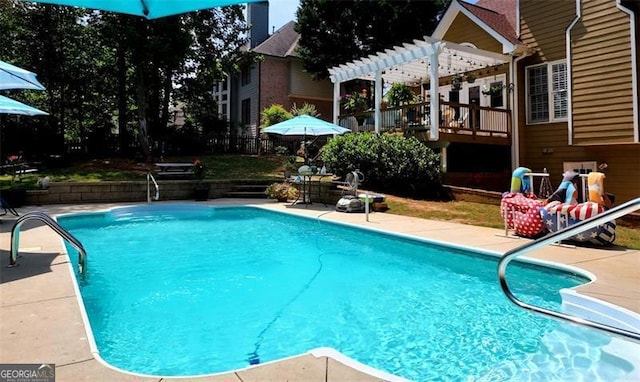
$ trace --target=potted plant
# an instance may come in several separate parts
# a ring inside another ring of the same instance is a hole
[[[341,102],[342,107],[346,112],[351,114],[361,112],[369,108],[368,101],[364,94],[355,91],[342,97]]]
[[[457,91],[461,90],[462,86],[462,77],[459,75],[455,75],[457,76],[454,76],[451,82],[451,90],[453,91]]]
[[[271,199],[275,199],[280,202],[285,202],[290,199],[297,199],[299,195],[299,192],[297,188],[287,183],[271,183],[265,190],[265,195]]]
[[[466,79],[469,84],[474,83],[476,79],[475,75],[471,73],[470,73],[466,75]]]
[[[415,101],[416,97],[412,90],[408,85],[401,83],[395,83],[390,89],[387,93],[386,97],[389,102],[392,106],[397,107]]]
[[[290,177],[291,175],[296,173],[299,166],[298,165],[296,159],[297,159],[295,155],[290,155],[292,156],[288,156],[283,165],[284,169],[284,178],[286,179]]]
[[[194,168],[194,176],[198,181],[194,190],[194,199],[197,201],[204,201],[208,199],[210,188],[210,184],[202,182],[206,173],[206,169],[204,163],[200,159],[196,159],[193,164]]]
[[[496,85],[488,87],[486,86],[483,87],[482,94],[486,96],[496,96],[502,94],[502,92],[504,88],[504,86],[500,84],[501,85]]]

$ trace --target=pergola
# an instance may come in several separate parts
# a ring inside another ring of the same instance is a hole
[[[338,123],[340,92],[340,83],[356,79],[374,80],[375,92],[374,124],[376,133],[380,131],[380,110],[379,106],[382,100],[382,81],[392,84],[397,82],[419,85],[423,82],[429,82],[436,85],[430,87],[430,100],[439,100],[438,82],[440,78],[507,63],[511,58],[509,54],[504,54],[478,49],[471,44],[458,44],[425,36],[422,40],[417,40],[359,59],[329,69],[330,78],[334,85],[333,105],[334,123]],[[438,126],[439,122],[438,102],[430,102],[430,140],[439,140]]]

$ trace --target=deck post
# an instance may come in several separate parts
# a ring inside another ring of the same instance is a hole
[[[374,95],[374,127],[376,134],[380,134],[381,124],[381,112],[380,107],[382,100],[382,74],[381,70],[376,70],[375,75],[375,81],[374,88],[375,86]]]
[[[438,71],[439,63],[438,57],[441,52],[443,47],[441,42],[435,42],[431,44],[431,50],[429,55],[430,75],[430,123],[429,140],[434,141],[439,141],[439,75]]]
[[[334,82],[333,97],[333,123],[335,124],[339,124],[338,122],[340,102],[340,84],[341,82],[336,80],[336,82]]]

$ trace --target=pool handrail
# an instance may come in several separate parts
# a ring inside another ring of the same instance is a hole
[[[152,180],[155,187],[155,194],[153,198],[155,201],[159,200],[159,187],[154,177],[151,172],[147,172],[147,203],[151,203],[152,199],[151,194],[150,184]]]
[[[37,220],[46,224],[64,239],[68,241],[79,253],[79,258],[78,265],[80,274],[86,274],[86,251],[81,242],[65,229],[56,221],[46,213],[39,211],[34,211],[24,214],[16,220],[11,232],[11,242],[9,267],[13,267],[17,266],[17,261],[19,246],[20,229],[23,223],[30,220]]]
[[[640,341],[640,333],[630,331],[604,324],[596,322],[572,315],[558,312],[526,303],[520,300],[511,292],[506,281],[506,269],[509,262],[513,259],[534,250],[560,241],[568,238],[576,234],[623,216],[640,209],[640,198],[636,198],[586,220],[584,220],[551,234],[508,251],[502,256],[498,263],[498,272],[500,285],[507,298],[516,305],[522,308],[544,315],[554,318],[567,320],[571,322],[605,331],[614,334]]]

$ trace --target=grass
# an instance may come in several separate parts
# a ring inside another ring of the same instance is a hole
[[[415,200],[387,195],[387,203],[390,208],[389,213],[435,220],[440,220],[500,229],[504,227],[498,206],[464,201],[447,202]],[[33,188],[40,177],[49,176],[53,182],[66,181],[81,182],[119,180],[143,180],[147,172],[153,170],[153,164],[141,164],[119,159],[78,162],[65,168],[48,170],[26,175],[18,182],[14,182],[14,187]],[[166,158],[166,162],[192,162],[199,158],[205,165],[207,179],[282,179],[283,166],[286,157],[269,155],[260,156],[240,155],[209,155],[205,156],[176,157]],[[631,249],[640,249],[640,230],[638,226],[618,220],[616,244]],[[0,188],[8,188],[11,184],[11,176],[0,176]]]

